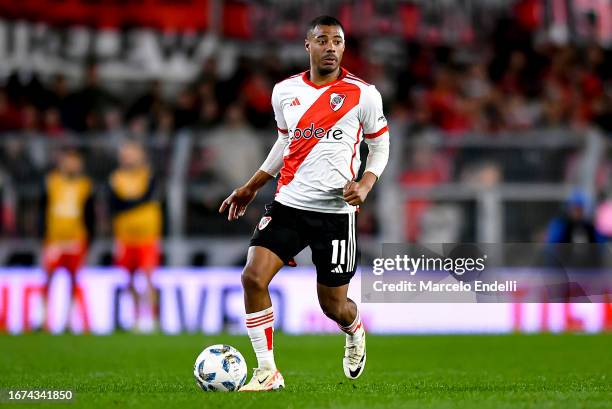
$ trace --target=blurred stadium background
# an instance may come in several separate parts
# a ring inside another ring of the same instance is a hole
[[[345,24],[347,43],[343,66],[378,87],[383,97],[392,136],[390,164],[360,213],[358,229],[364,262],[379,255],[382,242],[522,242],[610,240],[612,231],[612,0],[319,1],[240,1],[196,0],[172,1],[0,0],[0,266],[0,330],[16,333],[40,327],[41,257],[41,184],[65,148],[75,148],[84,155],[86,172],[94,181],[95,232],[81,277],[81,312],[67,318],[67,277],[60,274],[50,297],[56,323],[49,329],[60,331],[62,320],[73,320],[75,329],[104,333],[130,325],[125,273],[113,266],[113,240],[107,183],[122,141],[137,140],[147,148],[163,213],[162,266],[155,278],[161,295],[161,322],[163,331],[242,331],[242,298],[238,277],[251,232],[275,190],[272,184],[259,194],[244,218],[230,224],[216,212],[221,201],[256,170],[277,137],[269,98],[274,83],[309,66],[302,42],[307,21],[320,14],[333,14]],[[612,328],[612,304],[548,305],[439,305],[365,305],[363,316],[374,332],[411,332],[599,331]],[[282,272],[272,289],[281,310],[278,328],[295,333],[333,330],[335,326],[318,312],[308,253],[297,259],[302,269]],[[559,226],[577,224],[596,234],[559,234]]]

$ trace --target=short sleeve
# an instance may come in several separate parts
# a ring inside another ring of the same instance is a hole
[[[378,137],[388,131],[387,121],[384,115],[381,96],[375,86],[369,86],[364,93],[362,102],[360,119],[363,129],[364,137],[370,139]]]
[[[288,135],[288,128],[283,114],[279,96],[279,87],[277,83],[273,89],[271,101],[273,109],[279,135]]]

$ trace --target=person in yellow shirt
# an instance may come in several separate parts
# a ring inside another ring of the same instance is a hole
[[[146,155],[142,145],[134,141],[128,141],[121,146],[119,152],[119,167],[111,174],[109,182],[110,204],[115,242],[115,263],[128,271],[130,275],[129,289],[135,302],[136,328],[143,330],[147,318],[152,318],[155,326],[157,322],[158,312],[157,293],[152,282],[152,274],[159,264],[160,256],[159,244],[162,227],[162,214],[160,204],[156,197],[156,185],[154,176],[148,164]],[[135,275],[136,271],[142,271],[146,277],[147,289],[143,300],[135,286]]]
[[[94,235],[95,218],[94,213],[93,188],[91,179],[83,173],[83,162],[80,154],[75,150],[65,150],[60,155],[57,168],[49,172],[44,179],[40,207],[40,223],[43,236],[42,263],[46,275],[46,281],[43,287],[43,303],[45,307],[45,326],[49,326],[49,287],[55,272],[64,267],[70,274],[71,280],[71,299],[69,307],[70,313],[76,301],[83,302],[77,283],[77,274],[84,262],[87,254],[88,243]],[[85,332],[89,325],[85,306],[81,305]],[[68,319],[65,323],[67,327],[70,320]]]

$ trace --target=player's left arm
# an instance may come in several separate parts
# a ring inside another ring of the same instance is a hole
[[[87,234],[87,240],[89,244],[93,241],[95,234],[95,230],[96,220],[95,216],[94,193],[90,192],[85,202],[84,207],[84,223],[86,228]]]
[[[344,200],[348,203],[355,206],[361,205],[384,170],[388,161],[390,140],[387,122],[383,112],[382,99],[379,93],[374,86],[370,86],[364,96],[364,100],[362,108],[360,112],[360,119],[363,129],[365,141],[369,148],[369,152],[364,173],[362,177],[359,181],[349,181],[344,188]]]
[[[49,196],[48,191],[47,178],[45,178],[40,188],[39,211],[38,217],[39,235],[40,238],[44,238],[46,234],[47,224],[47,215]]]

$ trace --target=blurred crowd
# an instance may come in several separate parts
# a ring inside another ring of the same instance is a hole
[[[71,87],[66,77],[62,75],[56,75],[48,81],[42,81],[37,75],[29,73],[13,73],[0,88],[0,132],[17,131],[41,133],[52,138],[73,134],[82,135],[103,132],[124,132],[126,136],[141,137],[159,134],[168,135],[185,128],[194,129],[211,129],[222,123],[227,116],[232,116],[232,106],[238,108],[241,120],[247,121],[250,126],[262,129],[271,125],[271,112],[270,99],[272,86],[275,79],[281,79],[283,74],[273,75],[262,66],[243,59],[230,79],[221,80],[217,75],[214,60],[207,62],[196,80],[171,96],[164,95],[162,91],[163,85],[160,81],[152,81],[142,93],[134,97],[133,92],[112,93],[100,78],[98,66],[93,62],[86,66],[81,86]],[[247,67],[258,66],[255,71]]]
[[[407,133],[393,133],[393,138],[405,138],[431,130],[438,130],[449,137],[457,137],[474,132],[494,138],[500,133],[536,129],[584,129],[595,126],[612,135],[612,51],[596,44],[560,45],[545,41],[511,21],[503,21],[484,39],[453,46],[432,45],[407,41],[401,42],[401,60],[388,61],[373,52],[372,40],[367,38],[348,38],[343,64],[348,70],[376,85],[383,97],[385,109],[391,122],[406,124]],[[200,195],[212,216],[220,198],[231,188],[245,181],[262,161],[275,136],[273,115],[270,100],[273,84],[288,76],[306,69],[308,64],[283,63],[283,57],[272,47],[259,58],[248,57],[246,52],[238,55],[234,71],[221,73],[215,58],[207,60],[194,80],[170,92],[163,80],[112,88],[102,77],[99,65],[93,60],[84,68],[81,80],[58,75],[43,78],[24,69],[13,73],[0,82],[0,133],[38,134],[59,140],[65,137],[85,138],[89,135],[127,137],[139,139],[160,138],[168,142],[182,129],[193,130],[198,142],[187,171],[190,178],[207,184],[207,190]],[[521,162],[500,165],[504,159],[477,161],[476,166],[461,168],[462,158],[453,152],[438,152],[426,143],[416,143],[399,175],[401,186],[434,185],[455,179],[466,183],[492,185],[502,180],[515,181],[558,181],[566,176],[568,163],[558,166],[542,160],[528,166]],[[430,210],[428,201],[413,200],[406,203],[406,214],[411,216],[405,234],[411,241],[423,236],[422,219],[442,220]],[[20,167],[29,166],[29,161],[3,151],[4,171],[10,175],[19,173]],[[361,230],[375,236],[377,220],[366,208],[361,218]],[[609,171],[604,170],[600,186],[609,187]],[[162,162],[153,161],[157,171]]]
[[[404,43],[404,61],[381,61],[371,57],[366,39],[348,39],[344,63],[346,68],[378,87],[391,114],[406,119],[417,128],[433,127],[454,135],[472,131],[492,133],[505,130],[522,130],[537,127],[581,127],[594,123],[606,129],[612,129],[612,52],[594,44],[581,47],[540,42],[531,34],[511,25],[489,37],[488,42],[455,46],[431,46],[413,43]],[[162,84],[155,80],[138,96],[127,86],[122,94],[110,92],[101,79],[95,61],[86,66],[81,84],[70,83],[62,74],[44,80],[26,71],[13,73],[0,87],[0,131],[20,130],[43,133],[53,138],[68,134],[120,130],[136,136],[154,133],[169,134],[181,128],[210,129],[223,122],[228,108],[237,104],[249,126],[262,130],[272,126],[270,95],[274,83],[306,68],[278,64],[282,57],[271,52],[257,59],[239,57],[235,71],[228,77],[220,78],[214,58],[206,62],[195,80],[170,96],[162,92]]]
[[[557,47],[550,44],[542,47],[510,47],[500,51],[494,47],[483,55],[471,55],[460,50],[441,50],[436,57],[436,50],[417,48],[405,74],[399,77],[399,84],[407,83],[397,88],[398,92],[407,91],[401,98],[411,114],[416,126],[433,126],[455,135],[471,131],[495,132],[502,130],[522,130],[534,128],[561,127],[582,127],[592,123],[608,128],[612,125],[612,78],[611,61],[600,47],[594,45],[581,49],[569,46]]]

